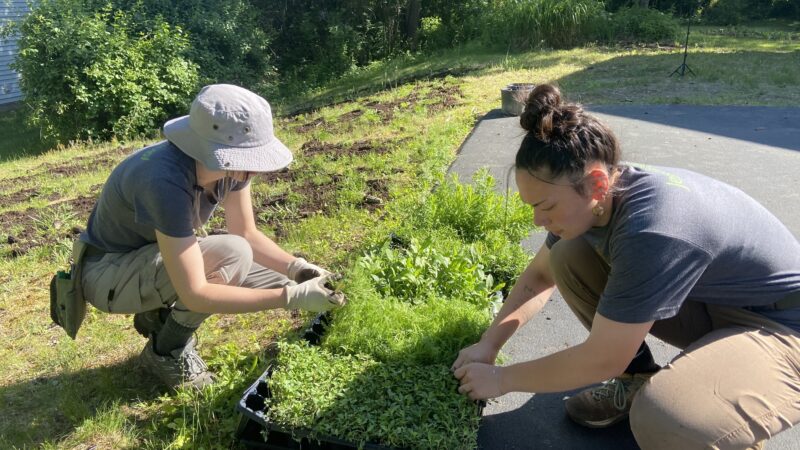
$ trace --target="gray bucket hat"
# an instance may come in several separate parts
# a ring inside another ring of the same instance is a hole
[[[234,85],[219,84],[204,86],[192,103],[189,115],[170,120],[164,124],[164,136],[185,153],[212,170],[263,172],[275,171],[286,167],[293,159],[291,151],[274,135],[272,114],[269,103],[262,97],[246,89]]]

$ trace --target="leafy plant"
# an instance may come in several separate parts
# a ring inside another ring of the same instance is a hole
[[[399,448],[431,449],[436,448],[477,448],[478,406],[457,392],[457,382],[446,365],[425,366],[401,361],[380,364],[365,356],[334,355],[326,350],[301,344],[283,343],[279,348],[276,368],[269,381],[272,397],[268,402],[267,414],[270,421],[292,428],[311,430],[312,436],[336,436],[362,446],[369,442]]]
[[[383,295],[393,297],[414,304],[426,302],[432,297],[443,298],[458,298],[481,307],[488,306],[489,296],[503,286],[496,285],[492,276],[485,273],[474,246],[454,247],[447,251],[434,247],[431,237],[421,242],[413,237],[407,248],[394,248],[388,243],[378,250],[368,253],[356,263],[368,272],[374,283],[376,290]]]
[[[458,177],[454,175],[433,191],[429,198],[425,199],[412,217],[414,227],[421,230],[444,227],[453,230],[457,236],[467,242],[474,242],[480,240],[492,230],[501,230],[510,242],[518,242],[528,234],[532,226],[532,210],[521,202],[518,193],[509,193],[504,196],[495,192],[495,180],[486,169],[480,169],[473,177],[473,184],[463,184],[458,181]]]
[[[152,134],[167,117],[185,109],[186,101],[196,89],[197,77],[196,67],[183,57],[188,42],[182,32],[161,20],[154,20],[152,28],[138,34],[133,33],[131,19],[127,13],[106,8],[97,12],[87,11],[79,0],[46,0],[37,4],[20,25],[19,56],[13,67],[21,73],[21,87],[32,110],[32,121],[41,127],[46,135],[54,136],[62,141],[77,139],[127,137],[141,133]]]

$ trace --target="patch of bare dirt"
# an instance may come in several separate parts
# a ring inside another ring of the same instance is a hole
[[[389,142],[358,141],[348,146],[341,144],[336,144],[326,143],[316,140],[312,140],[303,144],[301,150],[305,156],[326,155],[333,159],[337,159],[343,156],[362,156],[368,154],[384,154],[389,152]]]
[[[295,129],[296,132],[303,133],[307,133],[319,127],[327,124],[326,120],[320,116],[319,118],[315,119],[310,122],[301,125]]]
[[[364,106],[368,107],[376,111],[381,118],[382,122],[386,123],[392,120],[395,112],[402,109],[406,110],[412,108],[420,103],[426,105],[429,112],[436,112],[456,106],[460,103],[460,99],[463,98],[463,93],[458,86],[451,86],[429,85],[427,86],[418,86],[407,96],[393,101],[382,103],[375,100],[367,102]],[[428,91],[423,92],[427,87]]]
[[[6,247],[10,249],[9,254],[11,258],[20,256],[39,246],[55,243],[64,238],[76,238],[83,230],[83,226],[75,226],[69,227],[65,224],[57,223],[49,224],[59,232],[52,234],[43,234],[37,226],[42,220],[43,209],[29,208],[23,211],[10,211],[0,215],[0,230],[6,230],[0,243],[0,247]],[[86,223],[96,200],[96,195],[78,197],[67,201],[68,211],[74,214],[76,221],[82,224]],[[18,231],[12,233],[8,231],[13,229]]]

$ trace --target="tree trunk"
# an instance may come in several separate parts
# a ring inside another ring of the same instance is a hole
[[[408,0],[406,7],[405,36],[409,44],[410,49],[413,51],[417,50],[418,32],[420,18],[421,6],[419,0]]]
[[[641,8],[648,8],[649,6],[649,1],[651,0],[638,0],[638,3]]]

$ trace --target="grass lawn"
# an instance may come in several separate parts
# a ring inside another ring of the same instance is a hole
[[[668,47],[599,47],[509,54],[471,46],[431,56],[411,56],[361,69],[328,86],[298,97],[273,101],[282,117],[276,121],[276,133],[295,152],[296,160],[290,172],[267,175],[253,183],[258,224],[286,248],[335,269],[345,268],[369,245],[387,235],[401,221],[416,198],[440,181],[460,145],[482,114],[499,107],[499,89],[511,82],[557,82],[569,98],[589,104],[634,103],[794,106],[800,104],[800,42],[796,25],[766,23],[754,28],[696,27],[690,36],[688,63],[697,76],[668,77],[682,61],[682,42]],[[71,340],[49,320],[47,284],[52,273],[63,265],[77,227],[84,227],[93,201],[114,164],[145,142],[103,143],[52,150],[39,142],[37,131],[26,126],[18,113],[0,114],[0,303],[0,393],[0,448],[231,448],[237,418],[233,406],[244,389],[264,370],[264,349],[277,338],[298,331],[308,317],[273,311],[242,315],[212,317],[199,331],[200,351],[221,381],[204,393],[180,392],[172,395],[158,388],[155,380],[136,369],[135,360],[145,341],[134,332],[130,316],[90,312],[76,342]],[[381,198],[381,204],[365,203],[366,196]]]

